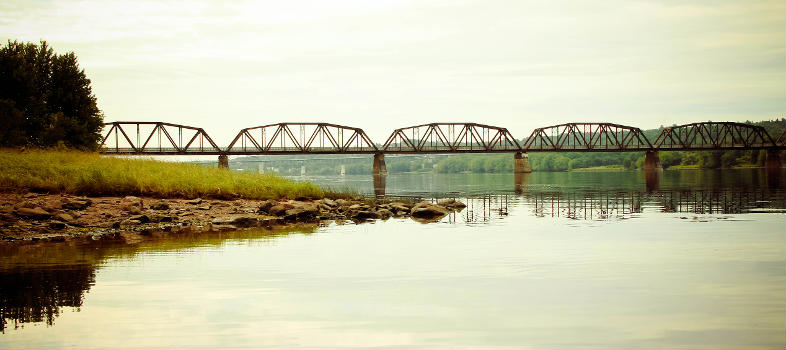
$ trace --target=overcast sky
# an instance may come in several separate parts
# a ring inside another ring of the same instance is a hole
[[[74,51],[89,78],[107,121],[164,121],[204,127],[220,145],[226,145],[240,128],[287,121],[321,121],[364,128],[375,142],[383,142],[393,129],[428,122],[477,122],[506,127],[518,138],[524,138],[536,127],[574,121],[606,121],[647,128],[705,120],[724,121],[764,120],[783,116],[786,109],[786,1],[389,1],[385,0],[273,1],[56,1],[0,0],[0,40],[48,41],[57,53]]]

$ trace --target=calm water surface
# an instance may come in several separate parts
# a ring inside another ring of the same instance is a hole
[[[535,173],[523,178],[510,175],[389,175],[385,180],[385,195],[412,197],[460,197],[469,207],[434,224],[421,224],[405,218],[364,224],[331,225],[289,233],[241,232],[152,240],[130,245],[103,243],[0,247],[0,313],[4,322],[0,343],[1,348],[163,348],[272,347],[283,348],[457,347],[476,348],[733,348],[782,349],[786,341],[786,208],[782,176],[769,176],[758,170],[727,171],[664,171],[654,183],[638,172],[580,173]],[[379,191],[370,177],[313,178],[309,179],[336,188],[352,188],[369,195]]]

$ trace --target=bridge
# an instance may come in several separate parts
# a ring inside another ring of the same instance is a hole
[[[654,140],[650,140],[640,128],[610,123],[568,123],[538,128],[520,142],[505,128],[475,123],[433,123],[395,129],[384,143],[374,143],[361,128],[325,123],[277,123],[242,129],[226,147],[219,147],[203,128],[162,122],[128,122],[104,123],[106,132],[101,144],[101,153],[123,155],[218,155],[220,167],[228,168],[228,155],[342,154],[374,154],[374,174],[387,174],[383,157],[387,154],[514,153],[515,173],[531,172],[527,155],[531,152],[645,152],[645,171],[660,168],[658,151],[767,150],[765,166],[771,168],[781,168],[780,151],[786,149],[786,129],[775,139],[763,127],[743,123],[727,122],[700,122],[663,128]]]

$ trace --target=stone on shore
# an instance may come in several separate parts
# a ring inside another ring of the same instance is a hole
[[[62,209],[77,210],[83,210],[92,204],[92,200],[85,198],[79,198],[77,199],[64,199],[61,206]]]
[[[122,199],[120,204],[120,208],[130,214],[136,215],[141,214],[143,208],[143,204],[142,200],[138,197],[132,196],[127,196]]]
[[[280,216],[284,215],[287,210],[292,209],[296,206],[289,203],[277,203],[279,204],[275,205],[268,210],[268,214],[271,215],[276,216]]]
[[[155,210],[166,210],[170,209],[170,205],[165,201],[159,201],[155,203],[154,202],[151,206],[150,204],[150,209]]]
[[[277,201],[270,199],[271,200],[266,200],[261,202],[258,207],[258,213],[263,214],[268,214],[270,211],[270,209],[279,204]]]
[[[53,219],[58,220],[64,222],[70,222],[74,220],[74,217],[71,215],[64,213],[61,213],[54,215]]]
[[[52,216],[50,213],[43,209],[39,207],[31,208],[25,208],[23,207],[16,209],[17,215],[25,218],[40,219],[47,219]]]

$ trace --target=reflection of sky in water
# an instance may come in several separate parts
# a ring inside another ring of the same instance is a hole
[[[663,206],[646,201],[637,212],[622,213],[614,220],[576,220],[584,217],[534,215],[538,202],[525,194],[468,200],[469,208],[439,223],[426,225],[399,219],[360,225],[330,225],[310,234],[263,236],[251,233],[223,239],[211,237],[144,243],[134,247],[104,247],[102,258],[95,258],[95,285],[90,288],[79,312],[63,312],[50,328],[37,322],[0,335],[1,347],[264,347],[315,347],[329,343],[341,348],[384,346],[468,347],[697,348],[775,348],[785,343],[786,252],[783,213],[731,213],[663,212]],[[574,192],[542,191],[547,198]],[[96,251],[73,248],[72,256]]]

